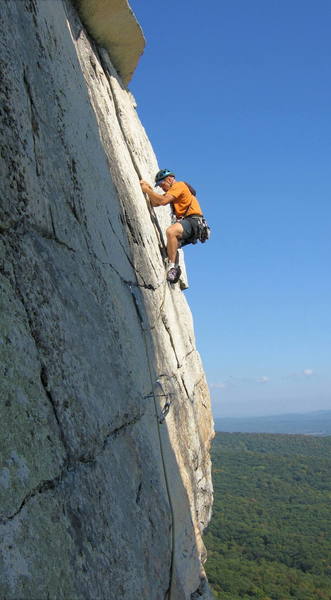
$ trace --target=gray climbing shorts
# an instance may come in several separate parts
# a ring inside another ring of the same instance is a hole
[[[195,243],[197,241],[198,231],[198,220],[200,217],[200,215],[192,215],[179,220],[177,221],[182,225],[183,229],[183,234],[181,238],[181,245],[186,245],[191,243]]]

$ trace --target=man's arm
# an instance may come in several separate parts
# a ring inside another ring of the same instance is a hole
[[[142,180],[140,183],[142,191],[147,194],[151,202],[152,206],[163,206],[168,204],[174,201],[175,197],[167,193],[163,194],[159,194],[146,182]]]

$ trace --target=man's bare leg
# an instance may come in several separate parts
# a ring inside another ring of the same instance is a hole
[[[180,244],[180,240],[184,231],[182,225],[179,223],[175,223],[169,227],[166,231],[167,239],[167,245],[168,263],[169,261],[167,276],[167,280],[171,283],[175,283],[179,280],[181,273],[180,265],[176,264],[176,260],[178,256],[178,249]]]
[[[183,228],[180,223],[176,223],[167,228],[166,232],[167,238],[167,253],[169,262],[175,264],[176,260],[176,255],[179,247],[179,243],[183,233]]]

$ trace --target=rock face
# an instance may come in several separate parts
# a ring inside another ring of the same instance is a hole
[[[167,207],[151,211],[139,187],[139,177],[151,180],[158,167],[152,148],[136,114],[133,100],[113,65],[110,56],[88,36],[73,5],[67,0],[3,0],[1,7],[1,119],[0,300],[1,438],[0,493],[0,597],[9,600],[138,600],[180,600],[210,597],[202,565],[205,553],[200,534],[209,521],[212,499],[209,451],[212,423],[207,385],[195,345],[192,317],[180,287],[167,285],[162,258],[164,230],[170,220]],[[99,2],[118,9],[129,19],[134,18],[125,2]],[[98,19],[89,30],[98,38]]]

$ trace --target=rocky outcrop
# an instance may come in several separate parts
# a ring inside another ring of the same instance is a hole
[[[112,64],[118,72],[122,80],[126,84],[129,82],[136,67],[138,60],[144,49],[145,41],[141,28],[135,18],[128,4],[125,0],[73,0],[79,12],[80,16],[84,24],[95,40],[106,49],[111,57]]]
[[[167,207],[152,211],[140,190],[139,177],[150,180],[159,166],[135,110],[134,103],[108,53],[89,38],[73,5],[67,0],[9,0],[1,5],[1,119],[0,306],[1,407],[0,524],[1,554],[0,597],[9,600],[47,600],[114,599],[179,600],[210,597],[202,565],[205,554],[201,534],[210,517],[212,497],[209,451],[212,427],[208,390],[194,339],[192,317],[180,287],[167,285],[163,269],[164,230],[170,220]],[[103,4],[118,6],[133,18],[125,0]]]

